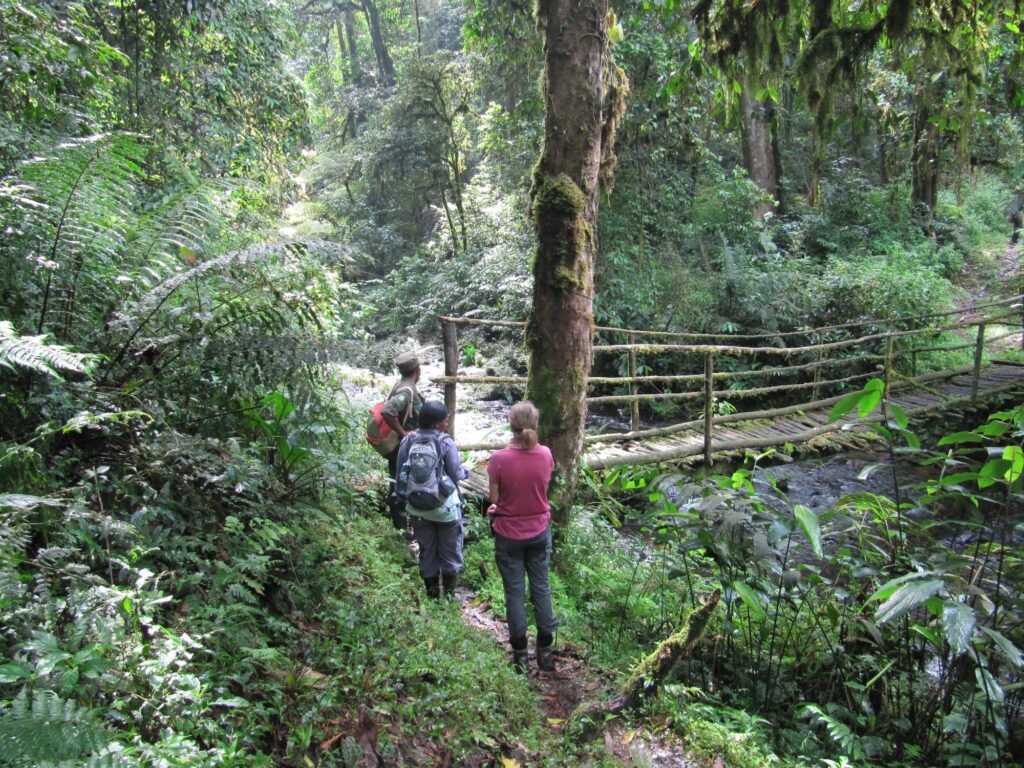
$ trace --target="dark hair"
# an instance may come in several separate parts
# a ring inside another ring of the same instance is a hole
[[[421,429],[431,428],[447,419],[449,415],[445,405],[439,401],[428,401],[423,404],[418,416],[418,427]]]

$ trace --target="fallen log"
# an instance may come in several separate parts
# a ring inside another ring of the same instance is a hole
[[[699,608],[695,609],[689,616],[684,627],[659,644],[656,650],[640,661],[610,700],[583,705],[577,708],[570,717],[566,732],[578,741],[586,741],[595,737],[603,728],[604,723],[608,718],[639,707],[643,698],[655,695],[660,685],[679,661],[690,656],[700,641],[710,618],[721,597],[721,591],[716,589]]]

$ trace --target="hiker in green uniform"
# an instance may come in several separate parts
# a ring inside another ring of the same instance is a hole
[[[407,522],[404,505],[396,499],[394,492],[394,484],[397,474],[398,445],[407,432],[415,430],[419,412],[424,400],[417,390],[417,384],[421,375],[420,362],[416,353],[410,351],[399,354],[394,361],[401,375],[400,380],[393,386],[381,411],[381,417],[398,437],[394,450],[387,455],[388,466],[392,492],[389,497],[389,514],[396,529],[405,529]]]

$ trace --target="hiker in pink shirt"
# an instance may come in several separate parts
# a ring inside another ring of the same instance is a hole
[[[552,670],[554,665],[552,644],[558,621],[553,612],[548,574],[552,545],[547,491],[554,465],[550,450],[538,442],[539,411],[531,402],[523,401],[513,406],[508,417],[513,435],[509,446],[492,454],[488,468],[490,505],[487,511],[495,534],[495,557],[503,582],[513,666],[520,672],[528,672],[526,597],[526,579],[529,579],[530,594],[537,625],[536,659],[539,670]]]

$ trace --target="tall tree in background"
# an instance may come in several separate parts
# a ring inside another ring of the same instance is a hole
[[[575,484],[575,467],[583,445],[586,385],[592,362],[594,261],[597,253],[597,218],[602,169],[609,180],[614,164],[614,132],[624,108],[625,78],[610,56],[608,0],[540,0],[537,18],[544,32],[545,69],[543,83],[546,113],[544,143],[531,188],[531,206],[537,239],[532,310],[526,335],[531,361],[527,396],[541,409],[541,436],[552,449],[558,474],[553,493],[556,522],[565,523]]]

